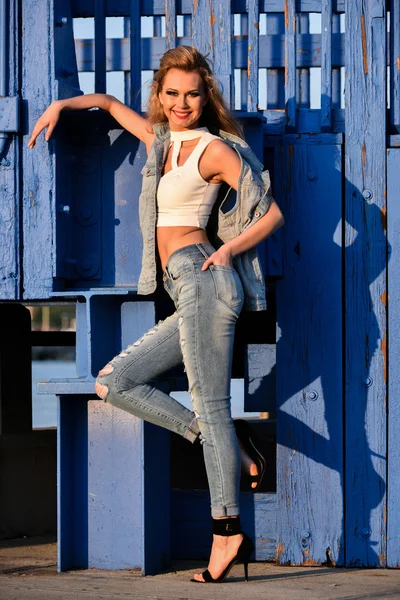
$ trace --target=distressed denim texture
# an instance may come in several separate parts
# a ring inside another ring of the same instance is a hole
[[[102,395],[104,400],[137,416],[175,432],[193,442],[199,437],[202,444],[211,498],[212,517],[239,516],[240,453],[231,413],[230,390],[234,334],[236,322],[244,303],[244,293],[240,278],[232,266],[212,265],[205,271],[201,270],[203,263],[215,250],[209,242],[184,246],[172,254],[167,263],[163,277],[164,285],[175,305],[176,311],[115,357],[108,365],[108,374],[98,376],[97,382],[105,386],[107,393]],[[170,368],[183,361],[187,375],[193,411],[187,409],[174,399],[150,382]]]

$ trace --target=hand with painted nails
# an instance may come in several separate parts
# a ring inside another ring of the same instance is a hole
[[[32,150],[35,145],[36,139],[41,132],[47,127],[47,131],[45,135],[45,140],[48,141],[59,119],[59,116],[62,109],[62,103],[59,101],[53,101],[50,105],[41,116],[40,116],[35,125],[30,139],[28,143],[28,147]]]

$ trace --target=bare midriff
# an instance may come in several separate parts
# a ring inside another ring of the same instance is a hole
[[[157,239],[158,251],[161,262],[162,268],[164,270],[168,260],[172,253],[184,246],[197,243],[208,242],[206,231],[203,229],[192,226],[163,226],[161,227],[157,227]]]

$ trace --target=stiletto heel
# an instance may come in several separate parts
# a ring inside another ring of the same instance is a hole
[[[250,537],[241,530],[240,517],[235,518],[219,519],[212,519],[213,531],[215,535],[229,536],[236,535],[240,533],[243,537],[242,541],[235,556],[230,562],[218,578],[214,579],[207,568],[202,574],[204,581],[199,581],[193,578],[191,580],[192,582],[201,583],[220,583],[224,581],[235,563],[243,562],[244,566],[245,580],[248,581],[248,565],[250,557],[254,549],[254,544]]]
[[[256,492],[260,487],[265,471],[265,460],[263,456],[255,446],[252,429],[247,421],[240,419],[235,419],[234,424],[237,437],[245,453],[250,457],[251,461],[257,465],[258,471],[258,475],[250,475],[249,471],[242,470],[241,484],[249,491]],[[252,483],[256,483],[256,487],[252,487]]]

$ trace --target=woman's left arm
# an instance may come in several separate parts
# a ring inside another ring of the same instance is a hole
[[[271,196],[271,203],[267,213],[245,231],[232,240],[224,244],[204,262],[202,270],[206,270],[210,264],[231,265],[233,257],[255,246],[263,240],[267,238],[284,224],[284,217],[275,200]],[[222,142],[220,143],[215,142],[209,146],[213,153],[210,157],[214,165],[221,165],[220,172],[215,174],[220,179],[232,187],[237,191],[241,164],[240,160],[236,152],[226,144]]]

